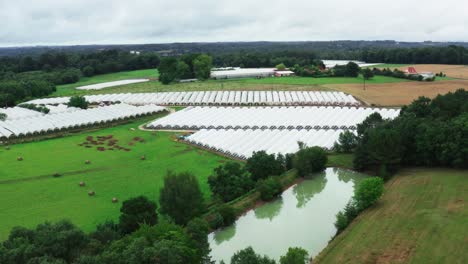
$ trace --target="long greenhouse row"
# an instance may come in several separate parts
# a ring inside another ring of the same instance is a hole
[[[164,107],[153,105],[147,105],[139,107],[125,104],[117,104],[109,106],[101,107],[84,110],[78,110],[71,112],[65,112],[29,117],[13,120],[0,121],[0,138],[11,138],[54,132],[70,129],[83,127],[100,124],[158,112],[165,110]]]
[[[340,107],[321,107],[306,106],[302,107],[189,107],[163,118],[156,120],[148,125],[149,128],[158,129],[179,129],[188,130],[211,129],[355,129],[357,124],[362,122],[366,117],[375,112],[379,113],[384,119],[392,119],[399,115],[399,109]]]
[[[24,118],[29,117],[35,117],[44,115],[40,112],[23,108],[21,107],[11,107],[9,108],[0,108],[0,113],[5,114],[6,116],[6,120],[12,120]]]
[[[354,106],[361,105],[353,96],[340,92],[299,91],[196,91],[194,92],[172,92],[150,93],[102,94],[85,96],[88,101],[92,103],[111,102],[120,102],[129,104],[140,105],[148,104],[193,106],[200,105],[229,105],[233,106],[240,105],[317,105]],[[37,99],[29,102],[29,103],[49,105],[50,104],[62,104],[68,102],[69,97],[60,97],[56,98],[51,98]]]
[[[294,153],[299,150],[298,142],[302,142],[308,147],[317,146],[327,149],[331,149],[338,139],[339,134],[345,130],[325,130],[321,129],[317,130],[280,130],[276,129],[272,130],[254,130],[250,129],[244,130],[238,130],[228,129],[230,130],[203,129],[187,137],[186,140],[190,143],[240,159],[247,159],[256,151],[263,150],[270,154],[283,154]]]
[[[6,120],[13,120],[26,118],[37,117],[45,115],[44,113],[37,111],[24,108],[20,107],[16,107],[4,108],[0,108],[0,113],[2,113],[6,115]],[[73,112],[79,110],[79,108],[69,107],[63,104],[58,104],[60,105],[48,105],[47,107],[49,110],[49,114],[52,114],[66,112]]]

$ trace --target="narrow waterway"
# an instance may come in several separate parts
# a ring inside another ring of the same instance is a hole
[[[280,198],[248,212],[239,218],[234,225],[214,232],[209,235],[209,240],[211,248],[211,255],[214,260],[219,261],[223,260],[229,263],[231,256],[237,251],[252,246],[256,252],[278,260],[280,256],[286,254],[288,247],[301,247],[307,250],[312,257],[316,255],[325,247],[336,231],[334,224],[336,214],[343,209],[352,196],[356,183],[366,176],[349,170],[334,168],[329,168],[324,172],[316,175],[284,191]]]

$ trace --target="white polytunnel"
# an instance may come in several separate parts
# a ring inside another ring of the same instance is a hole
[[[247,159],[256,151],[265,151],[269,154],[283,154],[294,153],[299,150],[298,142],[303,142],[307,147],[318,146],[327,149],[331,149],[341,133],[346,130],[337,129],[339,130],[324,129],[300,130],[295,129],[289,130],[280,130],[276,129],[258,130],[247,129],[245,130],[223,129],[219,130],[215,129],[203,129],[185,138],[187,142],[205,148],[239,159]]]
[[[93,108],[84,110],[73,108],[66,110],[66,107],[52,108],[56,113],[52,111],[48,114],[44,114],[37,112],[40,115],[28,116],[12,120],[8,119],[4,121],[0,121],[0,138],[7,138],[25,136],[63,130],[67,129],[100,124],[124,119],[134,117],[165,111],[165,107],[155,105],[135,106],[124,104],[115,104],[115,105]]]
[[[392,119],[398,116],[400,109],[371,108],[359,107],[295,106],[297,107],[188,107],[170,115],[154,121],[146,126],[155,129],[179,129],[188,130],[211,129],[291,129],[355,129],[358,124],[365,120],[366,117],[375,112],[379,113],[384,119]]]
[[[86,100],[92,103],[113,102],[120,102],[128,104],[137,105],[153,104],[162,105],[179,105],[186,106],[209,105],[227,106],[246,105],[282,106],[299,105],[319,105],[342,106],[359,106],[361,103],[352,96],[342,92],[324,91],[195,91],[191,92],[170,92],[148,93],[130,93],[89,95],[85,96]],[[55,98],[51,98],[35,99],[27,103],[51,105],[52,104],[65,104],[69,101],[70,97],[59,97]]]

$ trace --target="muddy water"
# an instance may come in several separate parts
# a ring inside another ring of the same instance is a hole
[[[325,172],[318,174],[295,185],[285,191],[280,198],[248,212],[237,220],[235,225],[210,233],[209,238],[212,259],[218,261],[223,260],[229,263],[230,258],[237,251],[252,246],[256,252],[278,260],[280,256],[286,254],[288,247],[301,247],[307,250],[312,257],[316,255],[325,247],[336,231],[334,226],[335,216],[346,204],[353,195],[355,184],[366,176],[352,171],[335,168],[328,168]]]

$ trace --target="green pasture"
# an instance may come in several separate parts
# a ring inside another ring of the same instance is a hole
[[[76,90],[75,88],[79,86],[85,85],[122,79],[129,79],[129,72],[109,74],[112,78],[105,75],[94,76],[88,82],[85,77],[80,83],[58,86],[56,91],[51,97],[61,96],[82,95],[92,94],[142,92],[157,92],[180,91],[228,90],[329,90],[325,85],[332,84],[359,84],[364,82],[362,75],[357,78],[343,77],[325,77],[321,78],[303,77],[275,77],[259,79],[254,78],[219,80],[211,80],[188,83],[175,83],[168,85],[163,85],[158,81],[154,81],[111,87],[100,90]],[[376,76],[365,83],[373,84],[403,82],[408,82],[408,80],[382,76]],[[137,71],[141,78],[146,77],[143,73],[154,70]],[[135,73],[135,79],[137,74]]]
[[[57,86],[57,91],[56,95],[60,95],[70,93],[72,93],[75,89],[77,87],[95,84],[107,82],[117,81],[121,80],[146,78],[150,79],[154,79],[158,77],[159,73],[157,69],[145,69],[143,70],[125,71],[113,73],[97,75],[90,77],[82,77],[77,83],[61,85]]]
[[[210,196],[207,178],[215,167],[226,161],[226,158],[173,141],[174,133],[140,131],[136,128],[144,121],[139,121],[94,132],[85,132],[67,137],[14,145],[8,150],[2,146],[0,151],[0,240],[4,240],[13,226],[22,226],[31,227],[46,220],[54,221],[66,218],[87,231],[93,230],[97,224],[109,219],[117,219],[122,201],[134,196],[145,195],[156,202],[167,170],[178,172],[190,171],[200,179],[200,187],[208,200]],[[87,136],[97,137],[111,135],[118,140],[118,145],[131,151],[115,150],[98,151],[96,146],[89,148],[78,145],[86,141]],[[119,198],[119,202],[115,204],[111,202],[113,197]],[[142,138],[145,142],[135,142],[134,137]],[[95,197],[88,196],[89,191],[95,191]],[[81,181],[85,181],[86,187],[78,186]],[[23,161],[17,161],[17,157],[23,157]],[[141,156],[145,156],[147,160],[141,160]],[[87,159],[92,164],[84,164]],[[60,177],[53,176],[60,173]]]
[[[361,214],[343,233],[338,236],[314,259],[314,263],[324,264],[329,263],[465,263],[468,258],[468,252],[466,248],[468,229],[467,221],[468,217],[468,209],[465,204],[468,199],[468,171],[464,170],[418,168],[416,169],[405,169],[392,178],[386,185],[385,193],[378,203]]]

